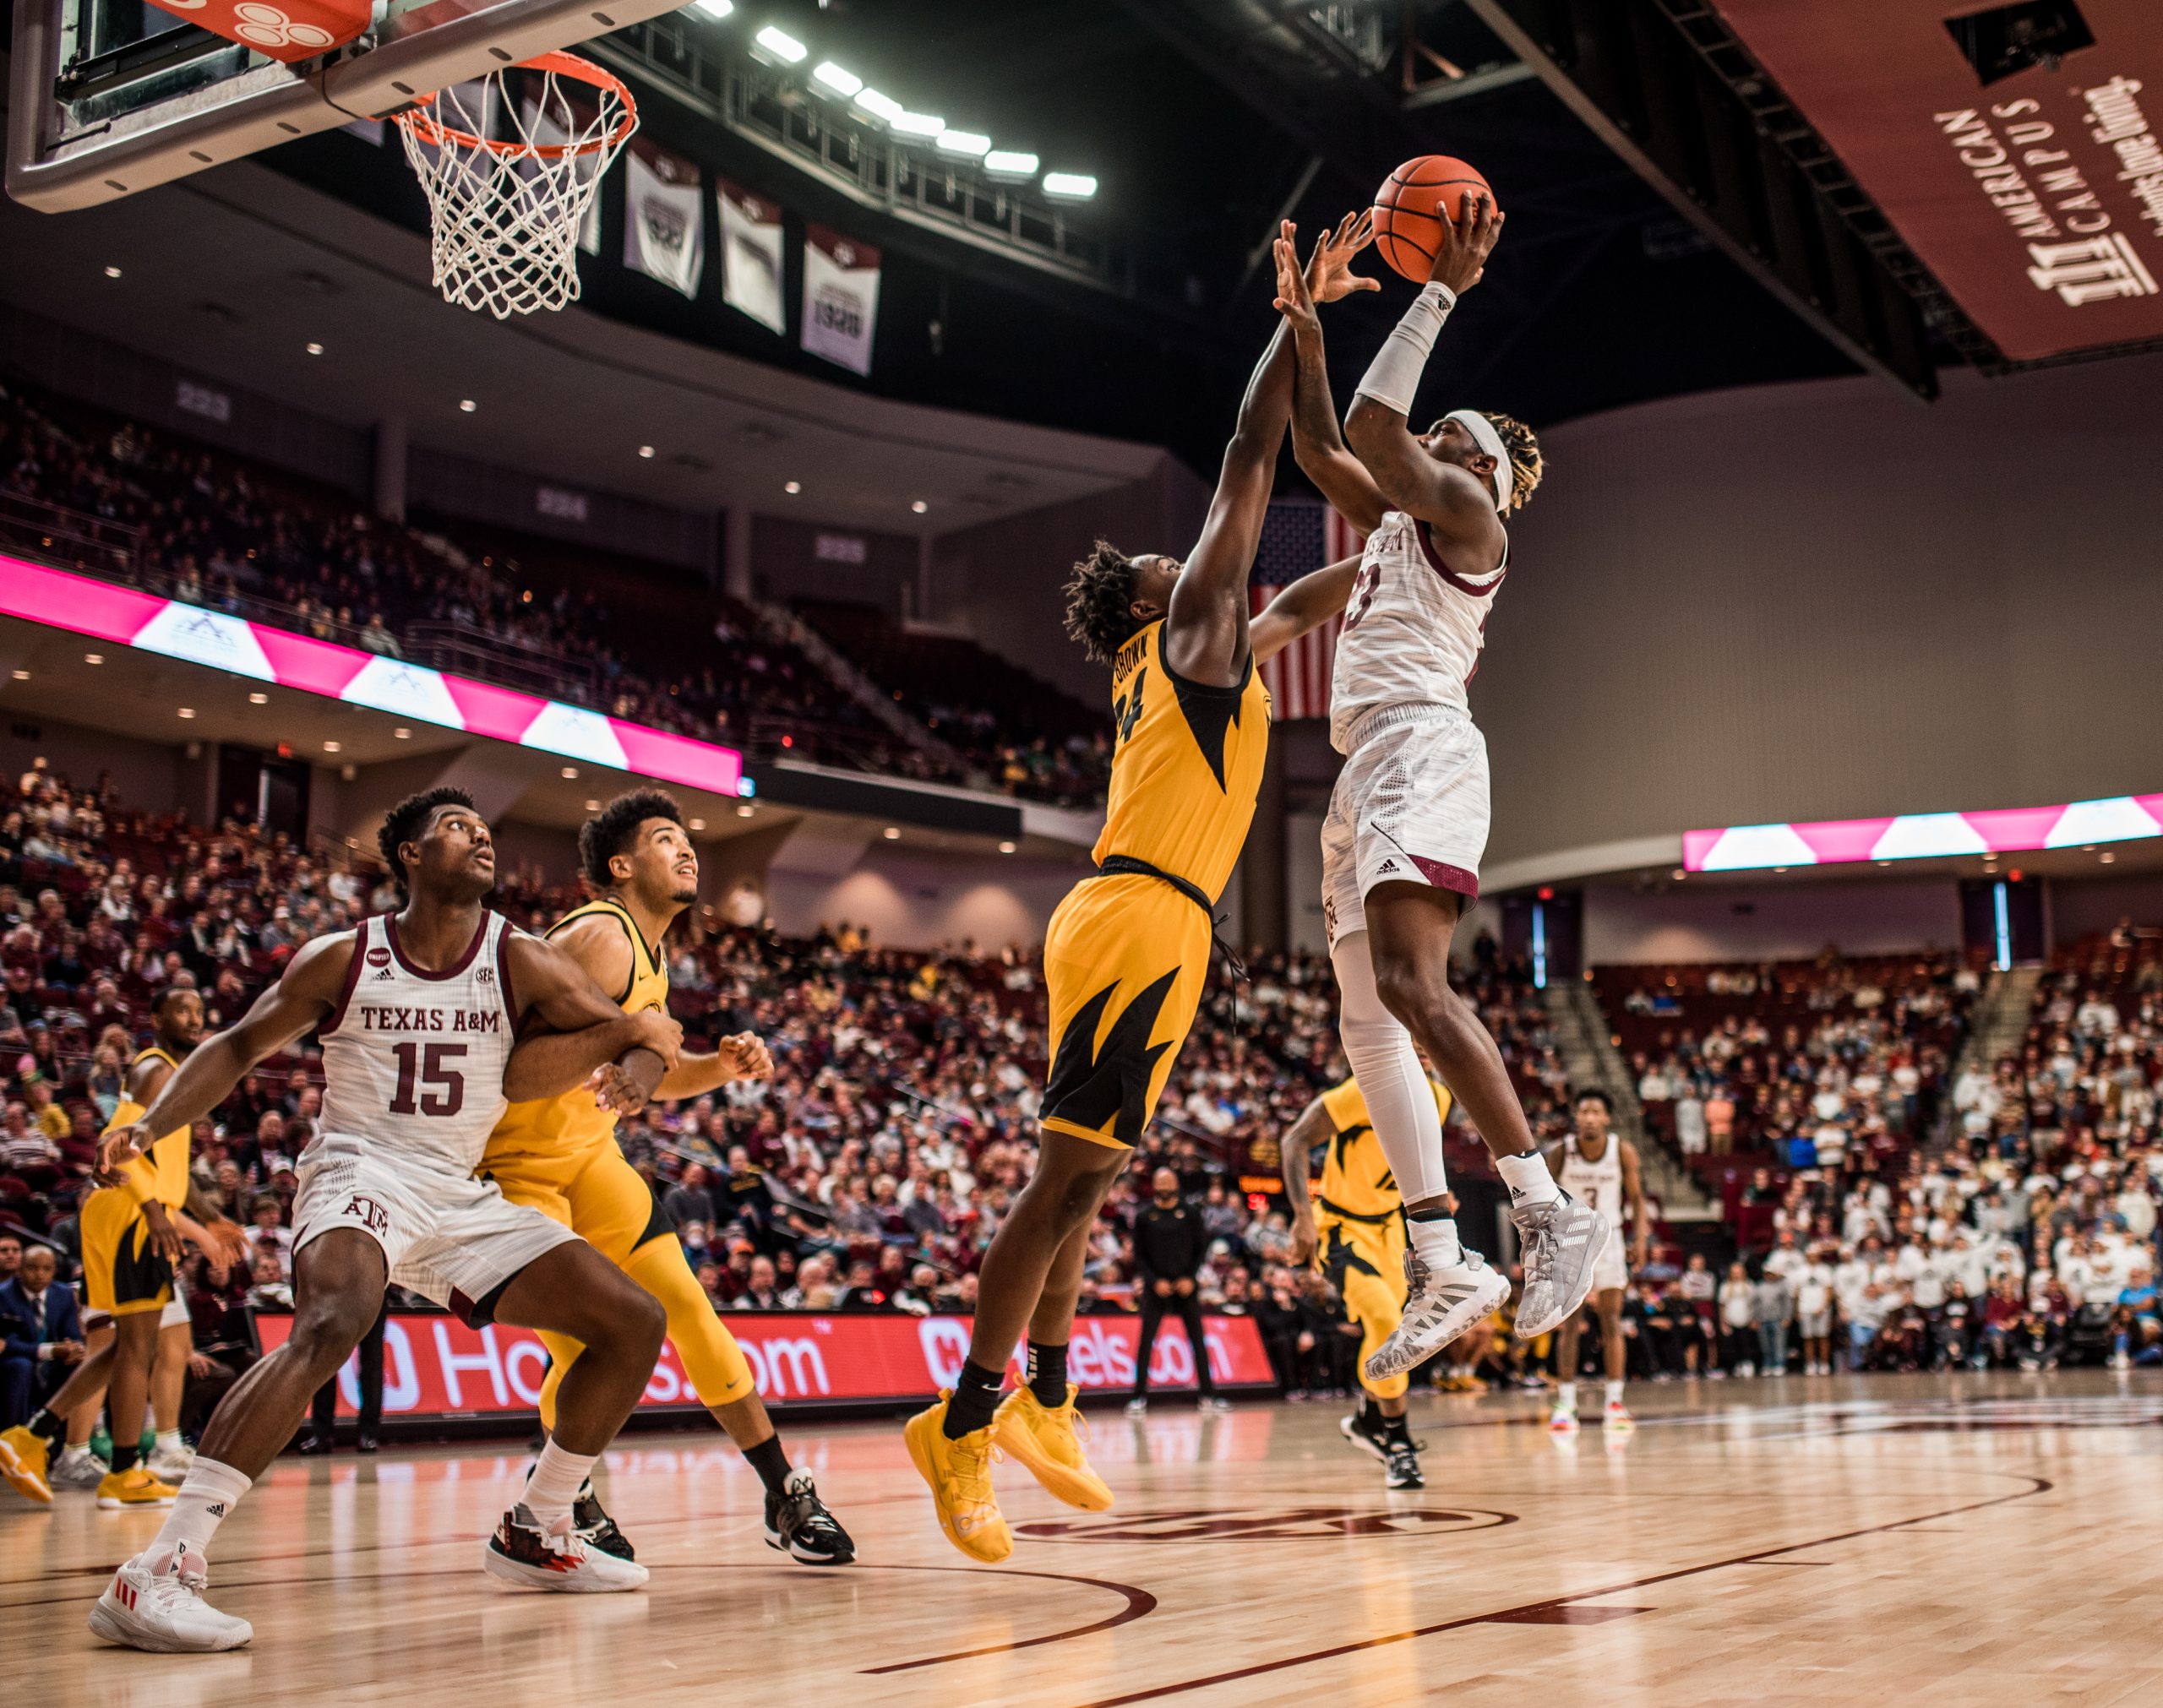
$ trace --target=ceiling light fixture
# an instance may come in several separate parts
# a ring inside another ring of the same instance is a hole
[[[1055,171],[1047,173],[1043,179],[1043,188],[1046,195],[1055,199],[1084,200],[1092,198],[1098,191],[1098,179],[1092,175]]]
[[[561,768],[560,775],[564,780],[577,780],[579,775],[578,770],[575,766],[565,766]]]
[[[472,413],[477,410],[477,404],[472,399],[465,399],[460,400],[459,406],[461,412]]]
[[[1003,840],[998,845],[1000,851],[1003,854],[1011,854],[1016,851],[1017,844],[1011,840]]]
[[[918,499],[912,502],[910,508],[913,512],[918,514],[925,514],[929,507],[926,500]]]
[[[250,704],[259,705],[267,704],[269,697],[266,693],[258,691],[249,693],[248,699]]]
[[[16,668],[12,672],[13,679],[19,681],[26,681],[31,679],[31,673],[29,670],[22,668]]]
[[[864,87],[864,79],[831,61],[820,63],[811,73],[811,80],[825,90],[845,98],[858,95]]]
[[[319,356],[324,353],[324,346],[319,341],[310,341],[305,346],[307,353],[312,356]]]
[[[183,720],[193,720],[196,715],[195,710],[191,707],[183,706],[177,709],[177,716]]]
[[[90,652],[84,655],[85,665],[98,666],[104,662],[104,656],[101,653]]]
[[[760,30],[755,38],[755,50],[764,50],[756,56],[774,63],[797,64],[807,57],[808,50],[804,45],[777,27],[770,25]]]
[[[651,460],[656,454],[655,448],[650,444],[645,444],[639,447],[637,454],[642,459]]]
[[[855,108],[881,122],[891,123],[903,115],[905,110],[901,103],[872,87],[864,86],[854,93],[853,103]]]
[[[784,489],[787,493],[793,495],[800,493],[802,490],[801,482],[793,480],[785,483]]]
[[[889,826],[885,829],[883,835],[885,840],[892,840],[900,839],[902,832],[898,827]]]
[[[110,279],[120,279],[123,275],[123,270],[119,266],[108,264],[103,269],[105,275]]]
[[[336,741],[325,741],[323,745],[324,751],[327,753],[335,753],[341,751],[341,743]]]
[[[936,146],[940,151],[972,157],[983,157],[990,150],[991,139],[987,135],[950,129],[942,131],[937,137]]]
[[[715,19],[725,19],[732,15],[734,10],[733,0],[694,0],[697,8]]]
[[[909,138],[935,139],[944,132],[945,127],[944,119],[936,116],[906,112],[896,115],[888,122],[896,133]]]
[[[400,726],[393,730],[394,739],[403,741],[411,739],[411,729]]]
[[[703,818],[695,817],[689,819],[689,828],[694,831],[704,830],[706,827],[706,822]]]
[[[588,812],[597,812],[600,810],[601,802],[597,799],[588,799],[585,803],[585,809]]]
[[[755,815],[755,808],[753,804],[746,802],[738,805],[736,810],[738,817],[748,819]]]
[[[994,177],[1006,177],[1024,180],[1034,177],[1040,166],[1039,157],[1032,152],[1006,150],[991,150],[983,156],[983,165],[988,174]]]

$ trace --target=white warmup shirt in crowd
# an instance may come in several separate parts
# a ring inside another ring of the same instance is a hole
[[[510,1205],[493,1183],[473,1178],[489,1137],[507,1105],[503,1085],[518,1020],[503,947],[513,927],[500,916],[485,910],[472,943],[454,966],[433,973],[411,966],[399,943],[394,915],[368,919],[356,930],[351,971],[338,1007],[319,1028],[326,1081],[320,1128],[301,1158],[292,1242],[297,1257],[313,1239],[337,1228],[362,1231],[382,1246],[391,1282],[414,1289],[474,1321],[488,1321],[494,1295],[538,1256],[576,1236],[538,1212]]]

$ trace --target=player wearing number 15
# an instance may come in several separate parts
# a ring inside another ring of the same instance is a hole
[[[1111,666],[1116,737],[1104,828],[1093,851],[1099,871],[1065,897],[1049,924],[1043,958],[1053,1056],[1041,1109],[1038,1166],[983,1259],[971,1351],[952,1394],[909,1421],[906,1439],[949,1539],[973,1558],[996,1561],[1011,1552],[1011,1535],[993,1498],[988,1466],[995,1430],[997,1444],[1068,1504],[1101,1510],[1112,1497],[1087,1466],[1076,1441],[1065,1360],[1092,1223],[1146,1128],[1196,1015],[1212,960],[1211,914],[1250,825],[1266,758],[1269,704],[1257,665],[1343,607],[1354,566],[1349,561],[1304,576],[1249,624],[1247,585],[1291,405],[1293,347],[1281,326],[1251,378],[1201,535],[1185,562],[1157,553],[1131,558],[1102,541],[1071,579],[1067,628],[1091,657]],[[1365,241],[1363,220],[1350,217],[1315,250],[1316,287],[1327,295],[1352,288],[1343,264]],[[1000,1404],[1005,1364],[1026,1325],[1030,1342],[1030,1383]]]
[[[202,1599],[213,1533],[293,1434],[312,1400],[375,1320],[386,1286],[394,1279],[481,1325],[495,1320],[575,1336],[586,1349],[561,1389],[555,1436],[483,1556],[492,1575],[570,1591],[637,1588],[645,1569],[586,1548],[573,1532],[572,1504],[589,1469],[639,1398],[659,1351],[664,1324],[660,1305],[565,1227],[508,1201],[473,1172],[508,1099],[558,1096],[586,1081],[615,1107],[639,1107],[675,1060],[681,1031],[657,1010],[627,1015],[567,956],[482,906],[496,877],[489,828],[462,791],[437,788],[393,807],[378,840],[406,902],[397,912],[308,943],[238,1024],[199,1045],[166,1082],[140,1119],[106,1136],[100,1168],[111,1177],[155,1139],[205,1117],[254,1065],[314,1030],[322,1041],[325,1087],[320,1129],[303,1155],[294,1214],[297,1311],[289,1339],[232,1388],[209,1422],[195,1460],[155,1541],[117,1570],[90,1616],[93,1631],[113,1642],[161,1651],[232,1649],[250,1640],[252,1627]]]

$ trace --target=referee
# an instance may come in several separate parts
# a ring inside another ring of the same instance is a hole
[[[1207,1350],[1196,1277],[1208,1243],[1199,1213],[1182,1199],[1179,1176],[1170,1168],[1160,1168],[1152,1178],[1153,1202],[1137,1217],[1132,1237],[1141,1282],[1141,1323],[1135,1394],[1126,1410],[1136,1417],[1147,1412],[1150,1359],[1159,1325],[1168,1312],[1176,1315],[1185,1327],[1205,1412],[1229,1409],[1216,1395]]]

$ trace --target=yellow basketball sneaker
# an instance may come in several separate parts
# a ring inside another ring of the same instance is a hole
[[[1079,1384],[1068,1384],[1065,1401],[1057,1407],[1045,1407],[1026,1384],[1005,1397],[994,1413],[994,1439],[1005,1455],[1023,1464],[1046,1490],[1067,1504],[1087,1511],[1103,1511],[1113,1507],[1114,1493],[1087,1464],[1080,1440],[1087,1426],[1075,1404]]]
[[[158,1480],[146,1465],[139,1463],[127,1471],[110,1472],[101,1480],[97,1490],[97,1505],[102,1509],[112,1510],[144,1507],[169,1507],[175,1502],[178,1489]]]
[[[989,1564],[1005,1560],[1012,1550],[1012,1533],[998,1507],[989,1474],[990,1461],[1000,1455],[992,1443],[995,1428],[989,1425],[953,1440],[945,1437],[943,1426],[952,1390],[942,1389],[938,1402],[909,1419],[903,1431],[912,1461],[931,1489],[941,1527],[953,1545],[972,1558]]]
[[[0,1432],[0,1477],[26,1499],[48,1504],[53,1498],[47,1477],[48,1443],[26,1427],[19,1426]]]

